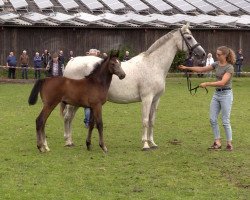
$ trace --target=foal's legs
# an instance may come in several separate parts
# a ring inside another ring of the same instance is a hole
[[[43,152],[50,151],[50,150],[47,144],[45,132],[45,124],[47,120],[47,119],[52,111],[56,106],[57,104],[56,105],[48,106],[44,105],[44,106],[41,112],[37,118],[36,121],[37,139],[37,146],[40,152]]]
[[[150,148],[149,144],[148,143],[149,137],[148,133],[149,123],[149,115],[150,111],[153,98],[148,96],[148,97],[142,99],[142,116],[143,132],[142,138],[143,146],[143,150],[149,150]]]
[[[64,120],[64,132],[65,146],[72,147],[70,146],[74,146],[72,138],[72,134],[71,127],[72,121],[78,108],[79,107],[75,107],[70,105],[66,105],[66,106],[63,112]]]
[[[156,115],[156,112],[159,102],[160,99],[158,99],[152,102],[149,116],[149,126],[148,131],[149,139],[148,137],[149,142],[148,140],[150,147],[151,148],[155,148],[159,147],[155,144],[153,137],[153,131],[154,123]]]
[[[100,146],[104,152],[105,153],[107,153],[107,148],[104,143],[103,132],[103,128],[102,113],[102,105],[100,105],[102,104],[98,105],[94,107],[93,106],[92,112],[93,110],[94,119],[96,123],[97,128],[99,133],[99,144]]]

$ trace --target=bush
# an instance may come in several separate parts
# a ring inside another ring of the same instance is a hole
[[[186,53],[183,51],[178,51],[176,54],[174,59],[171,65],[169,72],[174,72],[178,71],[177,67],[182,64],[184,64],[186,57]]]

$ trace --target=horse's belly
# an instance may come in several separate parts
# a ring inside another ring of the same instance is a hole
[[[124,80],[118,80],[121,81],[119,85],[117,82],[118,81],[112,81],[108,92],[108,101],[116,103],[120,103],[123,104],[137,102],[141,101],[140,95],[139,94],[138,87],[135,85],[130,86],[125,82],[121,82]]]

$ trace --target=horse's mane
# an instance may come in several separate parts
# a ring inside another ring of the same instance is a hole
[[[173,30],[164,35],[152,44],[150,47],[145,53],[148,55],[150,54],[164,44],[166,41],[167,40],[171,38],[172,38],[173,34],[173,33],[177,31],[176,29]]]

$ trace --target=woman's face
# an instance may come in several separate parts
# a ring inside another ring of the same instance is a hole
[[[216,51],[216,56],[218,61],[225,61],[226,59],[225,53],[224,55],[223,52],[219,50]]]

